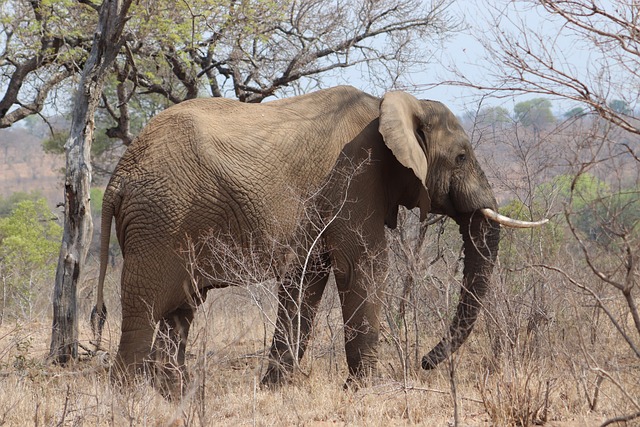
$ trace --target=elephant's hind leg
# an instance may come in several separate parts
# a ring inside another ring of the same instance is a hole
[[[188,377],[185,364],[186,346],[189,332],[194,316],[195,309],[186,303],[185,305],[168,314],[161,320],[157,331],[152,358],[155,365],[154,379],[156,386],[166,398],[180,397],[186,390],[188,383]]]
[[[118,350],[115,360],[114,377],[126,383],[135,377],[145,374],[145,362],[149,360],[155,327],[155,323],[151,308],[155,303],[148,298],[152,295],[149,288],[147,272],[152,270],[141,267],[145,265],[139,259],[128,254],[124,260],[121,276],[121,291],[122,313],[121,335]]]
[[[188,334],[194,315],[194,309],[190,307],[178,309],[167,315],[154,325],[151,321],[141,320],[136,327],[124,326],[112,376],[117,382],[128,383],[135,377],[146,377],[152,380],[155,387],[168,399],[179,398],[186,389],[188,381],[185,365],[186,349]]]
[[[152,322],[147,319],[127,317],[123,321],[122,332],[119,345],[112,372],[112,377],[115,382],[126,384],[133,380],[135,377],[144,376],[149,373],[146,368],[146,362],[148,362],[153,340],[154,330]]]
[[[171,253],[164,254],[151,251],[141,251],[134,255],[130,253],[125,256],[122,273],[121,290],[122,312],[121,338],[115,362],[116,366],[114,372],[120,380],[127,382],[136,376],[144,375],[153,378],[157,373],[157,364],[154,359],[159,355],[154,350],[161,343],[167,347],[173,347],[165,343],[166,331],[175,331],[170,336],[169,340],[179,342],[180,338],[175,338],[182,334],[186,337],[190,323],[182,320],[192,318],[193,314],[188,312],[182,313],[177,310],[185,299],[183,287],[173,285],[182,283],[185,273],[183,268]],[[175,349],[181,348],[180,344],[174,344]],[[173,320],[174,314],[178,320]],[[182,328],[183,323],[188,326]],[[149,260],[154,260],[151,265]]]

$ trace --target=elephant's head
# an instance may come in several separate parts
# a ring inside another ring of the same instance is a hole
[[[458,223],[463,240],[465,257],[462,289],[456,314],[450,326],[448,335],[422,359],[422,368],[431,369],[459,348],[469,335],[478,316],[482,298],[486,293],[498,248],[500,224],[519,227],[534,226],[546,222],[529,223],[512,220],[496,213],[497,204],[488,180],[479,165],[468,138],[459,122],[449,109],[439,102],[419,100],[404,92],[391,92],[386,94],[381,103],[379,129],[386,144],[401,164],[412,170],[424,187],[420,189],[420,206],[423,218],[429,212],[448,215]]]

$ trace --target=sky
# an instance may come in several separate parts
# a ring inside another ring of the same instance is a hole
[[[446,85],[431,87],[435,83],[459,79],[449,70],[454,66],[468,79],[473,82],[480,82],[491,80],[490,73],[497,71],[486,61],[487,52],[478,39],[488,37],[492,31],[498,28],[502,31],[517,31],[516,27],[522,20],[529,27],[546,36],[554,38],[554,42],[561,57],[556,58],[559,63],[570,68],[582,77],[595,72],[592,68],[597,61],[594,52],[585,52],[570,36],[556,37],[559,32],[562,22],[550,18],[550,16],[528,6],[528,2],[518,2],[502,0],[486,0],[479,2],[471,2],[459,0],[452,5],[450,10],[453,15],[463,19],[468,29],[451,36],[441,52],[436,55],[437,63],[432,64],[427,72],[414,75],[413,80],[423,86],[414,92],[419,97],[442,101],[457,115],[462,115],[467,111],[475,111],[482,96],[487,94],[471,88]],[[501,106],[512,112],[515,104],[540,95],[516,95],[498,98],[483,98],[483,105]],[[552,98],[554,113],[559,115],[578,105],[577,104]],[[494,18],[498,14],[503,16],[497,28]]]

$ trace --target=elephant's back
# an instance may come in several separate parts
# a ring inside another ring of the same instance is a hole
[[[288,191],[282,166],[278,168],[277,163],[282,161],[275,152],[257,152],[254,143],[239,140],[234,145],[228,136],[221,138],[218,133],[219,126],[203,123],[205,118],[194,112],[157,116],[126,151],[115,170],[109,185],[118,196],[118,204],[115,216],[118,235],[127,251],[143,252],[159,245],[175,250],[183,247],[187,236],[196,240],[205,235],[215,234],[231,236],[241,244],[257,237],[257,232],[264,234],[276,234],[276,229],[284,227],[292,228],[291,224],[274,225],[272,218],[283,218],[285,222],[296,216],[292,199],[284,200]]]
[[[176,242],[188,235],[194,238],[211,231],[232,234],[236,240],[250,240],[261,234],[282,236],[293,233],[302,212],[303,204],[329,176],[344,146],[356,136],[363,126],[375,117],[377,105],[375,99],[369,97],[362,101],[360,91],[340,89],[264,104],[247,104],[225,99],[199,99],[183,102],[155,116],[125,153],[114,173],[114,181],[118,182],[121,199],[120,227],[124,236],[128,230],[153,224],[154,235],[165,240],[169,235]],[[345,91],[352,99],[347,108],[340,106],[338,118],[328,110],[335,108],[330,101]],[[349,114],[357,115],[360,121],[351,128],[342,124],[351,122]],[[138,233],[127,239],[138,238]]]

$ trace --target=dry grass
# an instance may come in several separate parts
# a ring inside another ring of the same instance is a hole
[[[431,372],[421,371],[412,359],[405,375],[389,329],[381,345],[380,375],[372,384],[357,391],[343,391],[346,374],[336,295],[331,292],[325,299],[309,352],[291,384],[275,391],[261,389],[258,384],[265,365],[264,355],[272,334],[268,319],[273,319],[274,300],[259,309],[255,302],[256,289],[233,288],[209,293],[209,299],[196,318],[188,350],[192,389],[181,402],[167,402],[146,382],[124,388],[112,384],[106,371],[95,358],[64,369],[48,366],[44,362],[48,349],[50,324],[47,318],[25,322],[5,322],[0,329],[0,425],[141,425],[145,426],[222,425],[416,425],[439,426],[454,425],[457,412],[459,425],[470,426],[508,425],[597,426],[608,418],[634,412],[628,396],[640,396],[640,365],[617,339],[602,326],[599,334],[605,345],[588,346],[575,336],[568,340],[565,321],[557,320],[541,332],[535,353],[524,350],[531,347],[522,336],[505,344],[499,352],[491,351],[489,327],[499,315],[483,317],[469,341],[456,356],[454,374],[455,396],[452,391],[448,365]],[[117,295],[109,295],[111,312],[105,335],[106,345],[113,353],[118,342]],[[438,339],[439,334],[436,328],[421,336],[421,354]],[[82,343],[88,343],[89,327],[84,316],[80,324]],[[592,363],[606,358],[609,368],[604,375]],[[269,302],[264,291],[257,299]],[[106,287],[113,293],[114,279]]]
[[[342,390],[347,366],[327,349],[326,335],[319,332],[310,357],[303,366],[306,372],[298,374],[292,384],[276,391],[263,390],[259,387],[265,339],[262,326],[262,313],[238,290],[211,293],[211,300],[196,321],[190,354],[193,388],[183,402],[168,403],[146,383],[124,389],[110,384],[107,373],[96,360],[80,363],[67,369],[60,369],[42,364],[46,355],[49,329],[49,323],[32,322],[21,326],[4,324],[1,332],[2,370],[0,393],[0,424],[15,425],[29,424],[40,425],[280,425],[380,425],[416,423],[430,425],[445,425],[452,411],[446,378],[435,378],[429,388],[443,387],[444,393],[428,391],[424,384],[417,382],[418,389],[404,392],[400,383],[387,379],[356,392]],[[117,343],[117,326],[112,317],[108,329],[109,347],[113,352]],[[249,307],[248,314],[243,315],[230,308],[240,305]],[[469,402],[470,411],[477,414],[481,409],[480,404]],[[206,316],[212,319],[207,327],[203,324]]]

